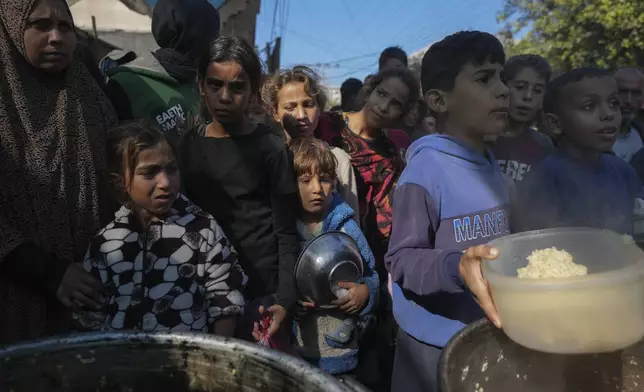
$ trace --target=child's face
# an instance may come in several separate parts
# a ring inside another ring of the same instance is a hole
[[[425,134],[432,134],[436,132],[436,122],[433,116],[426,116],[421,123],[421,128]]]
[[[247,111],[247,115],[251,120],[262,124],[266,123],[267,119],[267,115],[266,111],[262,105],[256,103],[250,105],[248,110]]]
[[[406,104],[409,100],[410,90],[398,77],[391,77],[384,80],[375,88],[366,101],[364,109],[366,114],[366,121],[368,126],[372,128],[386,128],[398,125],[404,113]]]
[[[302,208],[306,213],[315,214],[324,214],[331,203],[332,199],[332,193],[334,186],[334,180],[331,175],[318,173],[317,166],[314,165],[309,173],[298,176],[298,185]]]
[[[288,132],[291,127],[295,127],[299,137],[304,137],[308,138],[313,137],[314,132],[318,125],[320,114],[320,109],[315,98],[310,96],[307,92],[304,83],[300,82],[293,82],[285,85],[279,90],[277,97],[277,104],[276,119]],[[286,126],[285,122],[292,123]]]
[[[563,133],[566,139],[579,146],[592,151],[599,152],[611,150],[616,139],[621,120],[617,86],[615,80],[610,76],[586,78],[578,82],[571,83],[563,88],[559,100],[559,107],[556,115],[548,114],[547,124],[556,125],[553,131],[558,134]]]
[[[409,110],[405,119],[405,124],[408,128],[412,128],[415,127],[421,122],[420,113],[419,109],[418,104],[414,104]]]
[[[437,93],[428,92],[428,103],[434,111],[443,114],[446,118],[446,129],[456,130],[469,137],[481,137],[499,134],[506,128],[509,110],[508,89],[500,77],[502,65],[486,61],[483,65],[466,64],[455,79],[455,85],[452,91]]]
[[[210,113],[214,119],[223,124],[238,124],[244,119],[245,112],[248,107],[251,94],[251,88],[249,79],[246,73],[238,63],[231,61],[219,63],[217,62],[211,63],[208,67],[207,72],[204,80],[200,81],[199,85],[200,93]]]
[[[136,166],[133,170],[126,168],[125,177],[126,190],[133,204],[142,209],[149,212],[152,216],[160,217],[167,213],[176,199],[180,189],[180,177],[178,163],[171,148],[165,143],[160,143],[153,147],[140,152]]]
[[[534,121],[538,112],[542,105],[546,82],[533,68],[523,68],[516,76],[513,80],[508,81],[510,108],[510,118],[518,123],[530,123]]]

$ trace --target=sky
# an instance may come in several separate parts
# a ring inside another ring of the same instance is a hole
[[[312,66],[324,76],[327,86],[338,86],[348,77],[362,78],[376,71],[379,53],[386,47],[395,45],[400,46],[409,54],[418,51],[449,34],[463,29],[473,29],[497,33],[501,26],[496,23],[496,15],[503,7],[504,0],[402,0],[396,1],[374,0],[261,0],[261,8],[257,20],[255,44],[260,50],[279,33],[282,37],[281,68],[302,64]],[[273,14],[276,14],[276,27],[272,30]],[[278,7],[275,13],[276,2]]]
[[[504,0],[286,0],[261,0],[260,13],[257,17],[255,45],[262,51],[267,42],[273,42],[276,36],[282,36],[281,68],[301,64],[309,65],[321,74],[329,87],[338,87],[346,78],[355,77],[362,79],[377,70],[377,62],[380,51],[389,46],[399,45],[410,54],[422,49],[449,34],[463,29],[474,29],[497,33],[501,27],[496,21],[497,12],[503,8]],[[217,6],[224,0],[210,0]],[[147,0],[154,4],[156,0]],[[266,52],[261,52],[263,59]]]

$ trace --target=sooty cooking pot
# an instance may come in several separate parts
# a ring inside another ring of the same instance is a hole
[[[642,392],[644,388],[644,340],[623,350],[600,354],[553,354],[528,349],[510,340],[504,332],[483,319],[471,324],[452,337],[443,351],[439,364],[440,392],[447,392],[602,392]]]
[[[355,382],[343,382],[330,376],[302,361],[288,355],[253,344],[233,339],[201,334],[155,333],[117,333],[112,332],[59,337],[13,346],[0,350],[0,391],[11,392],[211,392],[259,391],[266,392],[296,391],[317,392],[358,392],[367,390]]]

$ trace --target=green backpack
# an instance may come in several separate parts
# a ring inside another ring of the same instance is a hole
[[[122,89],[130,102],[132,118],[148,120],[171,137],[179,136],[185,127],[186,123],[191,123],[199,115],[200,96],[196,81],[182,85],[164,71],[128,64],[108,69],[107,72],[110,82],[116,82]]]

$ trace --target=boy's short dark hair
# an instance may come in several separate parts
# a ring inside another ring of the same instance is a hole
[[[582,80],[588,78],[598,78],[612,75],[607,70],[596,68],[587,67],[583,68],[578,68],[560,75],[551,81],[547,86],[543,102],[543,107],[544,113],[551,113],[556,114],[562,90],[568,85]]]
[[[340,88],[341,98],[341,110],[345,112],[355,112],[360,110],[361,106],[358,101],[357,98],[360,92],[363,87],[363,82],[358,79],[354,78],[350,78],[345,80],[342,84]]]
[[[379,58],[379,69],[382,69],[386,64],[389,59],[396,59],[403,63],[406,68],[408,65],[408,57],[406,53],[402,48],[395,46],[384,49]]]
[[[527,68],[533,69],[539,76],[547,82],[549,81],[552,73],[550,65],[544,57],[537,55],[528,54],[524,55],[520,55],[509,58],[506,62],[503,70],[502,77],[505,82],[515,79],[518,73]]]
[[[354,78],[347,78],[341,85],[340,90],[342,97],[354,95],[358,93],[363,86],[363,82],[358,79]]]
[[[479,31],[460,31],[447,37],[431,46],[424,55],[421,67],[421,82],[423,94],[432,89],[451,91],[454,87],[456,78],[464,66],[469,63],[477,65],[481,65],[486,61],[503,65],[505,61],[505,55],[502,44],[494,35]]]
[[[337,160],[331,150],[330,146],[323,141],[315,138],[299,138],[294,140],[290,143],[289,148],[293,155],[293,162],[296,176],[298,177],[302,175],[311,174],[314,166],[317,168],[316,174],[322,174],[329,175],[332,179],[337,179]]]

